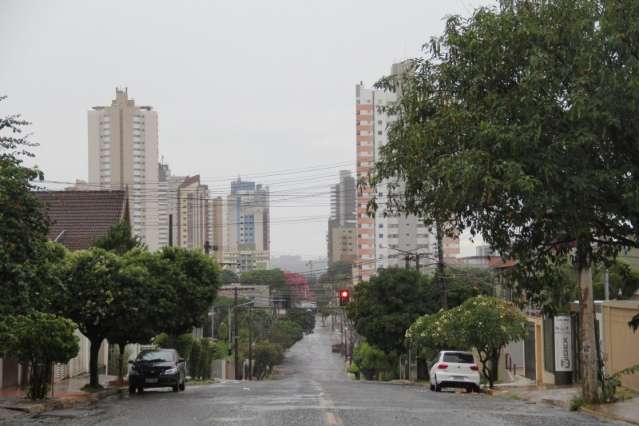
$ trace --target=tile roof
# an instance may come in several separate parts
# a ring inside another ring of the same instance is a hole
[[[34,193],[43,203],[50,221],[49,239],[61,243],[71,250],[87,249],[96,240],[106,235],[111,226],[123,220],[129,220],[128,205],[126,192],[122,190],[101,190],[99,191],[39,191]]]

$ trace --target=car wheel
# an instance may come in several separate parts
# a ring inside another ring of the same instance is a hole
[[[474,389],[474,386],[468,386],[466,389],[466,393],[472,393]]]
[[[141,386],[137,388],[139,394],[140,392],[140,394],[144,393],[144,389],[143,386]]]
[[[135,387],[130,385],[129,388],[129,394],[131,395],[135,394],[136,389]]]
[[[430,384],[430,390],[433,391],[435,390],[435,388],[433,384]]]
[[[185,382],[183,381],[179,386],[179,390],[181,391],[185,391]]]
[[[173,392],[178,392],[179,390],[179,385],[176,385],[172,387]]]
[[[476,393],[480,393],[481,391],[480,386],[478,385],[474,385],[474,390]]]

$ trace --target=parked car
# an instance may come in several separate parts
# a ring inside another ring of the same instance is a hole
[[[186,372],[184,359],[179,357],[177,351],[173,349],[155,349],[151,350],[145,350],[140,353],[135,360],[130,360],[131,367],[128,378],[129,388],[129,393],[134,394],[136,390],[141,393],[147,388],[171,387],[174,392],[185,389],[185,382]]]
[[[441,351],[437,356],[433,362],[430,371],[430,387],[432,391],[440,392],[442,388],[451,387],[460,388],[464,388],[469,392],[475,391],[479,393],[480,385],[480,376],[478,367],[471,352],[457,351]]]

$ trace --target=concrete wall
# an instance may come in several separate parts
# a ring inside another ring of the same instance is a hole
[[[604,355],[606,362],[607,373],[612,374],[623,369],[639,363],[639,333],[633,333],[632,329],[628,327],[628,323],[634,315],[639,313],[639,301],[605,301],[602,307],[602,316],[604,333]],[[622,385],[635,391],[639,391],[639,374],[623,375],[621,378]]]

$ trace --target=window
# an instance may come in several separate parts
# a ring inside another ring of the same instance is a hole
[[[379,238],[383,238],[384,236],[384,234],[379,234]]]
[[[384,225],[383,224],[379,224],[379,227],[380,229],[384,227]]]
[[[378,131],[377,134],[381,136],[382,135],[382,131]]]
[[[445,353],[443,357],[443,361],[446,362],[454,363],[475,364],[474,359],[472,354],[468,353],[463,353]]]

